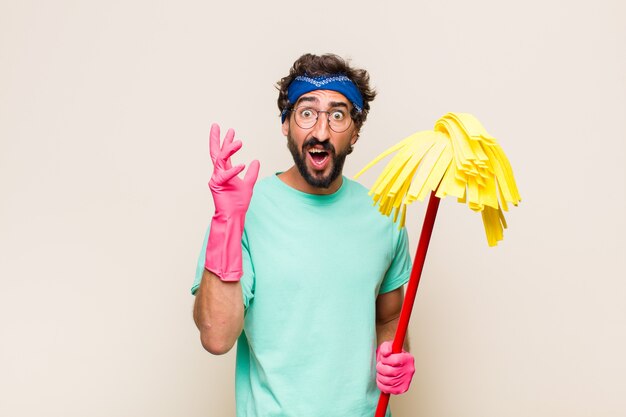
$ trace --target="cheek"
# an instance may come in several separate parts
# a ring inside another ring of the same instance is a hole
[[[340,142],[338,142],[340,145],[342,149],[346,149],[355,144],[357,140],[357,135],[355,134],[350,133],[341,138]]]
[[[292,124],[290,128],[288,129],[288,133],[294,143],[295,142],[298,146],[298,147],[302,146],[308,139],[312,139],[309,131],[306,131]]]

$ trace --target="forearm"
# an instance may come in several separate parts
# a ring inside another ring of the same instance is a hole
[[[238,281],[230,282],[225,282],[209,271],[205,269],[203,275],[202,280],[197,292],[194,307],[194,320],[200,332],[201,341],[204,348],[212,354],[224,354],[232,348],[243,329],[244,310],[241,285]]]
[[[399,316],[386,322],[377,322],[376,328],[377,338],[377,346],[380,346],[383,342],[388,341],[393,341],[394,339],[399,320]],[[409,336],[407,331],[403,347],[405,351],[410,351]]]
[[[393,341],[399,322],[402,306],[404,299],[404,288],[400,287],[392,291],[379,295],[376,304],[376,321],[377,347],[386,341]],[[403,347],[407,352],[409,349],[408,332]]]

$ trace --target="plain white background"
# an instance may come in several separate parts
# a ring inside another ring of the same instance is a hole
[[[345,174],[351,176],[378,153],[415,131],[430,129],[437,118],[449,111],[473,113],[498,140],[513,165],[523,202],[506,215],[510,225],[500,246],[487,248],[479,216],[451,199],[442,202],[410,328],[417,370],[410,392],[392,400],[394,416],[461,417],[614,417],[626,415],[626,339],[624,214],[626,206],[625,132],[626,110],[625,5],[619,0],[580,1],[320,2],[263,2],[69,1],[0,1],[0,416],[234,416],[234,352],[216,358],[203,351],[191,316],[192,297],[189,292],[203,235],[213,209],[207,185],[211,170],[207,147],[210,122],[234,127],[245,145],[236,162],[261,159],[261,176],[288,168],[291,163],[279,125],[274,84],[303,52],[335,52],[368,69],[379,93],[355,150],[346,163]],[[415,248],[425,204],[410,207],[409,234]],[[382,166],[362,178],[369,187]]]

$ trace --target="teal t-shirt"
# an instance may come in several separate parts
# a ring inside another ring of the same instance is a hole
[[[398,288],[408,281],[411,265],[406,232],[376,210],[364,186],[344,177],[341,188],[332,195],[311,195],[292,189],[274,175],[257,182],[246,218],[242,242],[244,275],[241,280],[245,310],[244,329],[237,342],[236,388],[237,417],[370,417],[374,414],[379,394],[375,381],[375,351],[376,347],[375,304],[378,295]],[[192,291],[196,291],[202,277],[207,238],[205,238]]]

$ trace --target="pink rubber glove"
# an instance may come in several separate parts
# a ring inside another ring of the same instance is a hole
[[[235,133],[233,129],[229,129],[225,136],[222,146],[220,148],[220,127],[216,124],[212,124],[210,134],[210,153],[214,169],[209,185],[214,200],[215,214],[212,218],[205,259],[205,268],[212,272],[224,281],[238,281],[243,274],[241,241],[244,228],[245,215],[250,203],[254,185],[257,179],[260,165],[257,159],[251,162],[243,180],[237,176],[245,168],[244,164],[232,166],[230,157],[242,147],[242,141],[233,141]]]
[[[392,342],[386,341],[381,344],[377,350],[376,355],[376,368],[377,374],[376,379],[377,385],[381,392],[396,395],[404,393],[408,390],[415,371],[414,364],[414,358],[410,353],[403,350],[401,353],[392,353]]]

